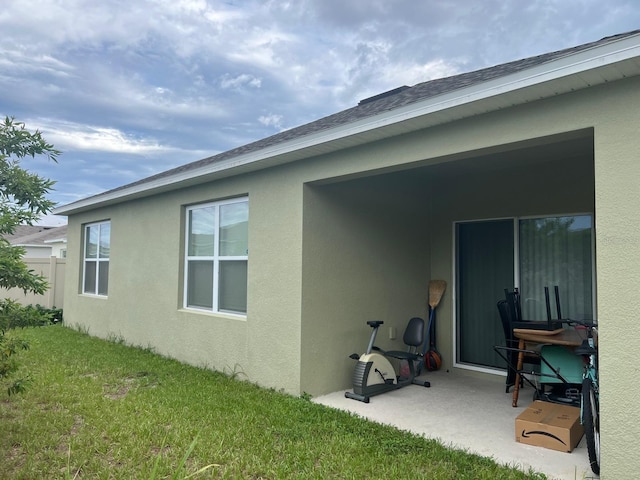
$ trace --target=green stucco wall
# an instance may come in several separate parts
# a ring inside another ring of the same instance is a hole
[[[640,227],[637,223],[640,138],[639,134],[640,81],[634,78],[468,119],[288,165],[72,216],[69,225],[65,315],[68,323],[81,325],[93,334],[105,337],[112,335],[193,364],[244,372],[248,380],[296,394],[306,392],[314,395],[348,388],[353,362],[346,357],[365,348],[369,332],[365,322],[373,318],[386,321],[379,342],[386,347],[401,347],[402,329],[411,315],[425,316],[428,279],[444,279],[450,284],[438,312],[438,346],[444,355],[446,368],[453,368],[453,221],[507,216],[586,212],[596,210],[597,307],[600,330],[602,385],[602,478],[631,478],[626,473],[640,471],[640,460],[628,453],[640,433],[640,415],[633,403],[634,339],[640,328],[635,313],[640,305],[636,291],[640,278]],[[181,308],[183,205],[246,194],[250,195],[248,318],[187,312]],[[102,299],[80,295],[81,224],[106,219],[113,222],[109,298]],[[387,327],[396,327],[396,340],[391,340]]]
[[[301,188],[293,181],[290,185],[269,171],[253,177],[197,187],[71,217],[69,224],[69,250],[65,318],[70,325],[78,324],[96,336],[123,338],[130,344],[152,347],[159,353],[193,364],[238,373],[240,378],[294,392],[299,388],[300,291],[301,207]],[[182,308],[182,246],[184,205],[220,199],[248,193],[250,205],[250,259],[248,317],[190,312]],[[111,219],[110,285],[108,299],[79,295],[81,268],[81,224],[103,219]]]
[[[634,444],[640,436],[640,409],[636,403],[637,395],[634,384],[640,370],[637,358],[637,340],[640,336],[640,322],[637,315],[640,309],[640,168],[640,83],[634,81],[624,83],[625,88],[606,98],[606,109],[600,117],[595,129],[596,186],[595,190],[598,287],[598,309],[600,351],[602,459],[601,479],[619,479],[636,478],[640,469],[640,458],[634,454]]]

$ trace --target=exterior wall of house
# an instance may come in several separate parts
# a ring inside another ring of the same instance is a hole
[[[354,352],[362,353],[371,333],[365,321],[375,319],[386,321],[376,342],[385,349],[404,349],[402,333],[410,316],[426,317],[429,279],[444,279],[449,286],[438,308],[437,342],[444,361],[443,370],[454,367],[454,324],[453,223],[457,221],[499,218],[518,216],[593,212],[593,153],[591,130],[559,135],[542,141],[518,143],[527,137],[518,128],[507,151],[504,147],[481,151],[483,156],[470,156],[462,168],[442,168],[448,158],[440,156],[440,165],[407,157],[414,169],[390,171],[371,177],[339,177],[333,184],[327,181],[306,185],[304,202],[302,368],[301,389],[314,395],[349,388],[354,363],[347,355]],[[431,138],[425,134],[405,136],[379,156],[398,161],[406,151],[427,157],[431,142],[443,137],[456,138],[455,130],[442,128]],[[376,146],[351,155],[376,158],[382,146]],[[468,146],[461,134],[451,149]],[[397,335],[390,339],[387,326],[395,327]],[[478,128],[474,120],[467,123],[469,132]],[[332,160],[324,158],[324,166],[329,169]],[[506,119],[504,129],[517,122]],[[514,116],[532,114],[521,109]],[[416,147],[415,142],[424,142],[422,149]],[[402,145],[410,145],[415,148],[402,150]]]
[[[640,174],[637,160],[640,80],[635,78],[603,86],[409,135],[323,159],[326,177],[336,161],[341,175],[351,165],[362,169],[361,160],[366,157],[372,168],[408,164],[414,167],[475,157],[485,159],[508,148],[528,150],[548,142],[585,138],[595,144],[595,153],[577,155],[564,151],[538,161],[538,166],[499,172],[475,170],[456,172],[446,181],[434,175],[423,184],[433,192],[426,206],[430,237],[423,243],[430,248],[430,260],[425,263],[419,296],[423,299],[427,278],[440,278],[453,283],[453,221],[516,215],[561,214],[593,211],[595,190],[597,289],[597,308],[600,330],[603,416],[602,425],[603,473],[614,478],[639,469],[638,460],[623,453],[640,432],[638,412],[633,406],[628,382],[636,370],[629,338],[635,338],[639,328],[634,314],[640,301],[632,291],[640,274],[638,225],[633,216],[638,210],[637,185]],[[358,224],[366,233],[346,234],[342,219],[370,213],[365,206],[341,206],[322,185],[305,196],[305,239],[303,289],[302,385],[310,385],[304,391],[314,392],[314,385],[321,385],[319,392],[349,387],[352,364],[344,357],[353,351],[361,352],[369,335],[363,323],[370,318],[391,314],[388,283],[377,281],[368,263],[377,256],[372,252],[367,258],[362,255],[378,241],[366,236],[375,222],[360,218]],[[450,289],[439,308],[438,344],[444,353],[447,368],[452,365],[454,329],[452,322],[454,301]],[[336,303],[336,277],[341,285],[358,279],[372,288],[366,300],[367,285],[360,285],[354,296],[349,289]],[[347,277],[336,275],[322,283],[319,278],[308,278],[325,271],[329,260],[340,267],[338,271]],[[412,308],[419,310],[419,300],[414,298],[401,311],[406,319]],[[337,244],[348,248],[334,260],[328,255]],[[345,263],[364,270],[364,275],[346,273]],[[395,210],[391,203],[387,210],[380,209],[380,218],[393,217]],[[315,297],[331,303],[328,312],[312,302]],[[421,252],[409,248],[409,255],[422,265]],[[320,379],[322,368],[331,375],[331,380]],[[384,258],[388,251],[379,245],[380,258]],[[365,259],[355,262],[350,253]],[[514,150],[514,163],[520,154]],[[380,229],[393,224],[387,221]],[[371,182],[372,190],[380,186]],[[410,278],[417,278],[412,269]]]
[[[640,284],[640,224],[637,219],[640,206],[639,186],[640,182],[640,94],[640,83],[637,79],[623,83],[621,87],[600,98],[602,110],[595,128],[595,160],[596,182],[595,187],[599,330],[599,350],[601,389],[602,478],[632,478],[640,469],[640,459],[632,453],[634,444],[640,436],[640,411],[635,401],[637,397],[634,382],[639,370],[636,352],[637,340],[640,336],[640,323],[637,316],[640,311],[640,296],[637,289]]]
[[[621,471],[639,471],[638,460],[624,454],[640,432],[638,411],[632,402],[635,367],[630,344],[639,328],[634,314],[640,303],[634,290],[640,276],[637,180],[640,176],[638,123],[640,80],[631,79],[473,118],[288,165],[70,217],[67,293],[65,299],[67,321],[102,337],[114,335],[189,363],[244,372],[249,380],[296,394],[306,392],[315,395],[349,387],[352,364],[347,355],[364,350],[369,334],[365,321],[376,318],[386,321],[379,343],[390,348],[401,347],[402,329],[411,315],[425,316],[428,279],[445,279],[450,286],[438,310],[438,344],[445,357],[445,368],[453,367],[453,221],[517,215],[586,212],[594,209],[594,167],[595,179],[597,298],[601,335],[603,474],[617,479]],[[181,308],[183,205],[249,194],[249,293],[247,318],[189,312]],[[112,220],[109,298],[79,295],[81,272],[81,224],[106,219]],[[564,142],[595,145],[594,154],[563,149]],[[390,339],[388,327],[396,327],[396,339]],[[532,150],[544,158],[525,158]],[[492,159],[502,158],[497,170]]]
[[[68,239],[67,323],[78,326],[101,338],[121,337],[131,344],[152,347],[159,353],[196,365],[238,373],[240,378],[294,392],[299,388],[300,328],[301,190],[299,182],[289,181],[287,172],[274,173],[267,171],[255,175],[209,184],[70,217]],[[184,206],[248,193],[250,207],[249,240],[248,317],[188,311],[182,308]],[[82,224],[108,219],[112,222],[108,298],[80,294],[82,273]]]
[[[426,191],[417,183],[412,185],[399,178],[389,179],[387,175],[326,186],[306,186],[304,199],[302,360],[301,390],[315,395],[348,387],[354,365],[348,354],[363,353],[372,330],[365,323],[369,320],[381,320],[385,322],[379,331],[376,344],[385,349],[405,349],[402,336],[408,320],[415,315],[426,319],[426,287],[429,277],[429,230]]]
[[[66,242],[51,242],[49,244],[51,248],[51,255],[60,258],[66,258],[66,251],[67,247]]]

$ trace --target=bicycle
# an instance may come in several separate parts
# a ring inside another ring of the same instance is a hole
[[[599,397],[597,345],[594,336],[594,330],[597,336],[597,325],[591,321],[565,320],[569,325],[577,325],[586,329],[587,337],[575,351],[576,355],[582,356],[584,360],[584,369],[582,379],[582,388],[580,400],[581,416],[581,422],[584,427],[588,453],[591,468],[594,473],[599,475],[600,469],[600,430]]]

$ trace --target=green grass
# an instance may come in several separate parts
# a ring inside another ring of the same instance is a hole
[[[21,330],[14,333],[30,341],[31,349],[18,355],[24,372],[29,372],[31,380],[27,393],[9,397],[0,391],[0,478],[23,479],[48,478],[130,478],[134,479],[167,478],[220,478],[279,479],[283,478],[398,479],[432,478],[437,479],[544,479],[544,475],[498,466],[489,459],[445,448],[434,441],[364,420],[355,416],[234,379],[227,375],[185,365],[143,349],[127,347],[124,343],[99,340],[65,327],[57,325]]]

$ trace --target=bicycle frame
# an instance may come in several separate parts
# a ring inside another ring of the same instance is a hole
[[[583,356],[584,360],[583,385],[580,404],[581,412],[581,422],[585,429],[585,434],[587,438],[587,447],[591,468],[594,473],[600,474],[600,430],[599,397],[598,367],[597,348],[593,332],[597,332],[595,325],[577,322],[587,328],[588,332],[586,341],[581,346],[576,349],[576,354]]]
[[[597,398],[599,399],[599,387],[598,378],[597,357],[597,353],[593,353],[590,355],[584,355],[585,359],[585,364],[583,376],[583,379],[590,379],[592,383]],[[592,349],[597,350],[592,333],[593,327],[589,328],[589,332],[587,340],[589,345]],[[581,418],[583,424],[584,422],[584,408],[582,400],[581,402]]]

